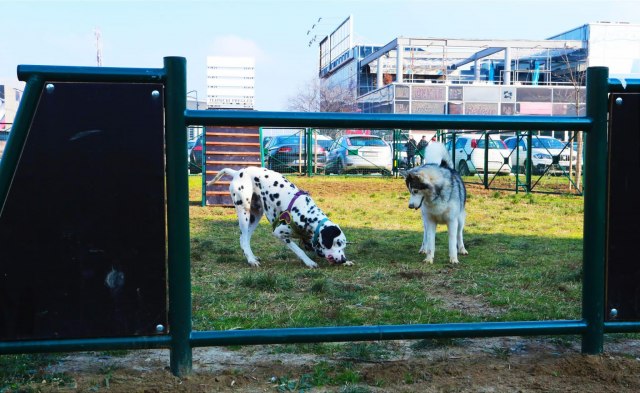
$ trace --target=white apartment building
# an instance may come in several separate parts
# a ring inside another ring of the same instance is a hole
[[[207,56],[207,105],[208,109],[252,109],[255,107],[255,59],[250,57],[239,57]]]

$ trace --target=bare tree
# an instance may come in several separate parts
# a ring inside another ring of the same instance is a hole
[[[357,108],[353,86],[333,85],[329,86],[315,78],[308,82],[299,90],[297,94],[289,98],[288,103],[288,109],[292,111],[301,112],[356,112]]]
[[[561,56],[563,66],[555,72],[557,80],[569,83],[574,88],[574,95],[575,115],[580,115],[580,104],[585,102],[584,88],[586,80],[586,59],[579,54],[572,59],[570,57],[570,49],[566,47]],[[581,191],[582,165],[583,135],[582,131],[578,131],[576,136],[577,146],[577,155],[575,176],[577,189]],[[573,149],[571,144],[569,153],[573,154]],[[571,165],[570,172],[571,174]]]

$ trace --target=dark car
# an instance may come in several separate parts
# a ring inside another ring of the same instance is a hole
[[[269,169],[281,172],[292,172],[305,171],[307,159],[306,152],[306,140],[305,135],[288,135],[274,136],[265,147],[265,166]],[[333,143],[332,139],[322,135],[319,135],[311,141],[314,146],[313,150],[313,159],[318,169],[323,168],[326,160],[326,149]],[[302,145],[302,150],[299,149]]]
[[[189,151],[189,173],[193,174],[197,174],[202,172],[203,143],[203,137],[202,135],[197,138],[195,142]]]

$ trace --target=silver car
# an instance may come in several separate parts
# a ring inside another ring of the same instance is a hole
[[[354,173],[379,173],[387,175],[391,173],[392,169],[392,149],[390,145],[380,137],[371,135],[343,135],[332,144],[327,153],[327,160],[325,170],[327,174],[335,173],[340,174],[349,172]]]

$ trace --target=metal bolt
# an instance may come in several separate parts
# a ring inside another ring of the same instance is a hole
[[[623,104],[623,99],[620,97],[618,97],[618,99],[617,97],[615,101],[616,105],[618,105],[619,106]]]
[[[49,93],[53,93],[54,89],[54,85],[50,83],[46,85],[46,91]]]
[[[156,327],[156,331],[159,333],[160,333],[164,332],[164,328],[165,329],[163,325],[162,324],[158,324]]]
[[[154,99],[156,99],[160,97],[160,94],[158,90],[153,90],[151,94]]]
[[[614,308],[612,308],[609,313],[609,315],[611,319],[615,319],[616,318],[618,314],[618,310]]]

